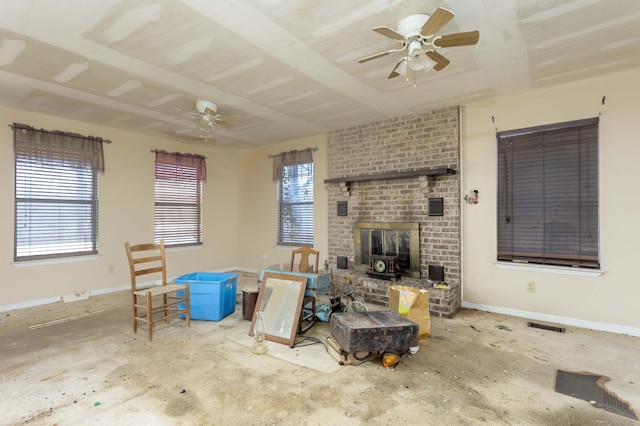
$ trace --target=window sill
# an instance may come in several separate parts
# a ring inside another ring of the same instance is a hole
[[[542,265],[538,265],[522,263],[502,262],[495,262],[496,267],[501,269],[533,272],[552,273],[557,274],[590,277],[598,277],[605,272],[599,269],[592,269],[569,267]]]
[[[277,249],[287,250],[291,250],[296,248],[307,247],[311,248],[315,247],[311,244],[297,243],[277,243],[276,246]]]
[[[185,245],[170,247],[172,246],[166,246],[165,244],[165,251],[168,252],[188,251],[193,250],[199,250],[203,248],[203,244],[194,244],[192,245]]]
[[[12,265],[17,268],[28,267],[43,266],[56,264],[71,263],[79,262],[84,261],[91,261],[99,259],[99,255],[87,255],[85,256],[79,256],[60,258],[37,260],[15,262],[12,262]]]

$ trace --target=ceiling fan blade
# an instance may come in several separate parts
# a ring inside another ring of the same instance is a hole
[[[444,8],[438,8],[429,18],[424,24],[421,29],[421,35],[425,37],[431,36],[437,32],[441,29],[454,17],[454,13]]]
[[[238,124],[240,120],[241,119],[237,116],[233,115],[218,115],[219,120],[222,121],[226,122],[230,124]]]
[[[405,37],[401,34],[394,30],[386,26],[380,26],[382,27],[377,27],[372,30],[382,35],[396,40],[403,41],[405,40]]]
[[[405,56],[398,61],[396,65],[393,69],[391,73],[389,74],[388,79],[394,78],[400,75],[402,75],[398,72],[403,62],[407,60],[406,59]]]
[[[433,45],[439,47],[452,47],[474,45],[478,43],[479,37],[479,31],[469,31],[471,32],[466,32],[451,34],[440,37],[433,40]]]
[[[437,52],[433,51],[428,51],[424,53],[432,60],[436,62],[436,64],[433,68],[433,70],[438,71],[439,71],[446,67],[450,62],[449,60],[442,55]]]
[[[375,54],[358,60],[359,63],[362,63],[388,55],[392,53],[395,53],[400,51],[404,49],[393,49],[388,51]]]
[[[222,120],[216,120],[214,125],[218,125],[223,128],[228,129],[232,128],[234,126],[230,123]]]
[[[165,133],[168,137],[173,139],[177,139],[188,142],[195,141],[202,141],[206,138],[203,136],[199,136],[187,134],[180,131],[166,131]]]

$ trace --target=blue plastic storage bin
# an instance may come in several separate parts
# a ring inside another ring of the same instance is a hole
[[[234,312],[236,307],[236,291],[238,274],[225,273],[195,272],[178,277],[173,281],[177,284],[188,284],[190,296],[190,318],[196,320],[204,320],[219,321]],[[178,306],[184,309],[186,303],[182,302]],[[183,291],[180,292],[184,295]]]

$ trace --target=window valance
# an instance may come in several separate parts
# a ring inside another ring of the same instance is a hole
[[[155,151],[156,157],[156,163],[173,165],[183,167],[188,167],[197,169],[198,176],[198,180],[205,181],[207,176],[206,169],[206,160],[204,156],[195,154],[185,154],[176,152],[170,153],[165,151],[157,150]],[[166,168],[160,168],[156,167],[156,178],[175,178],[174,173],[168,172]],[[179,169],[174,169],[175,173]]]
[[[273,180],[276,181],[282,179],[282,175],[283,167],[309,163],[313,163],[312,152],[316,150],[314,147],[302,150],[294,150],[282,153],[272,156],[273,160]]]
[[[78,134],[59,131],[49,131],[41,129],[36,129],[27,125],[15,123],[11,126],[14,132],[14,151],[22,156],[30,158],[34,161],[42,162],[51,159],[60,160],[76,164],[91,165],[94,170],[104,171],[105,167],[104,163],[103,142],[110,143],[110,141],[99,137],[85,136]]]

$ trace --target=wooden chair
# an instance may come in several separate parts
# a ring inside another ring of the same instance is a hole
[[[300,260],[297,267],[299,272],[308,273],[317,273],[319,261],[319,252],[309,247],[300,247],[302,248],[292,250],[290,267],[290,271],[294,271],[295,259],[299,254]],[[316,300],[315,296],[305,296],[302,303],[301,315],[298,326],[298,333],[302,333],[308,330],[315,323],[316,317]],[[310,305],[311,314],[307,315],[304,314],[304,309],[309,303]],[[310,256],[315,256],[315,268],[310,262]],[[308,325],[302,326],[307,321]]]
[[[133,329],[136,334],[139,321],[146,324],[150,341],[152,340],[153,326],[159,322],[166,322],[170,319],[184,316],[188,328],[190,325],[190,313],[189,290],[188,284],[184,285],[167,284],[166,263],[164,242],[162,239],[159,244],[150,243],[134,245],[124,242],[130,269],[132,303]],[[137,281],[138,277],[146,275],[157,275],[159,272],[161,277],[161,285],[154,285],[148,282],[142,285]]]
[[[298,265],[298,271],[305,273],[311,272],[312,273],[317,273],[318,269],[319,257],[319,252],[315,250],[308,247],[304,247],[292,250],[290,269],[290,271],[294,271],[295,257],[300,254],[300,261]],[[310,264],[309,259],[310,256],[315,256],[315,268]]]

